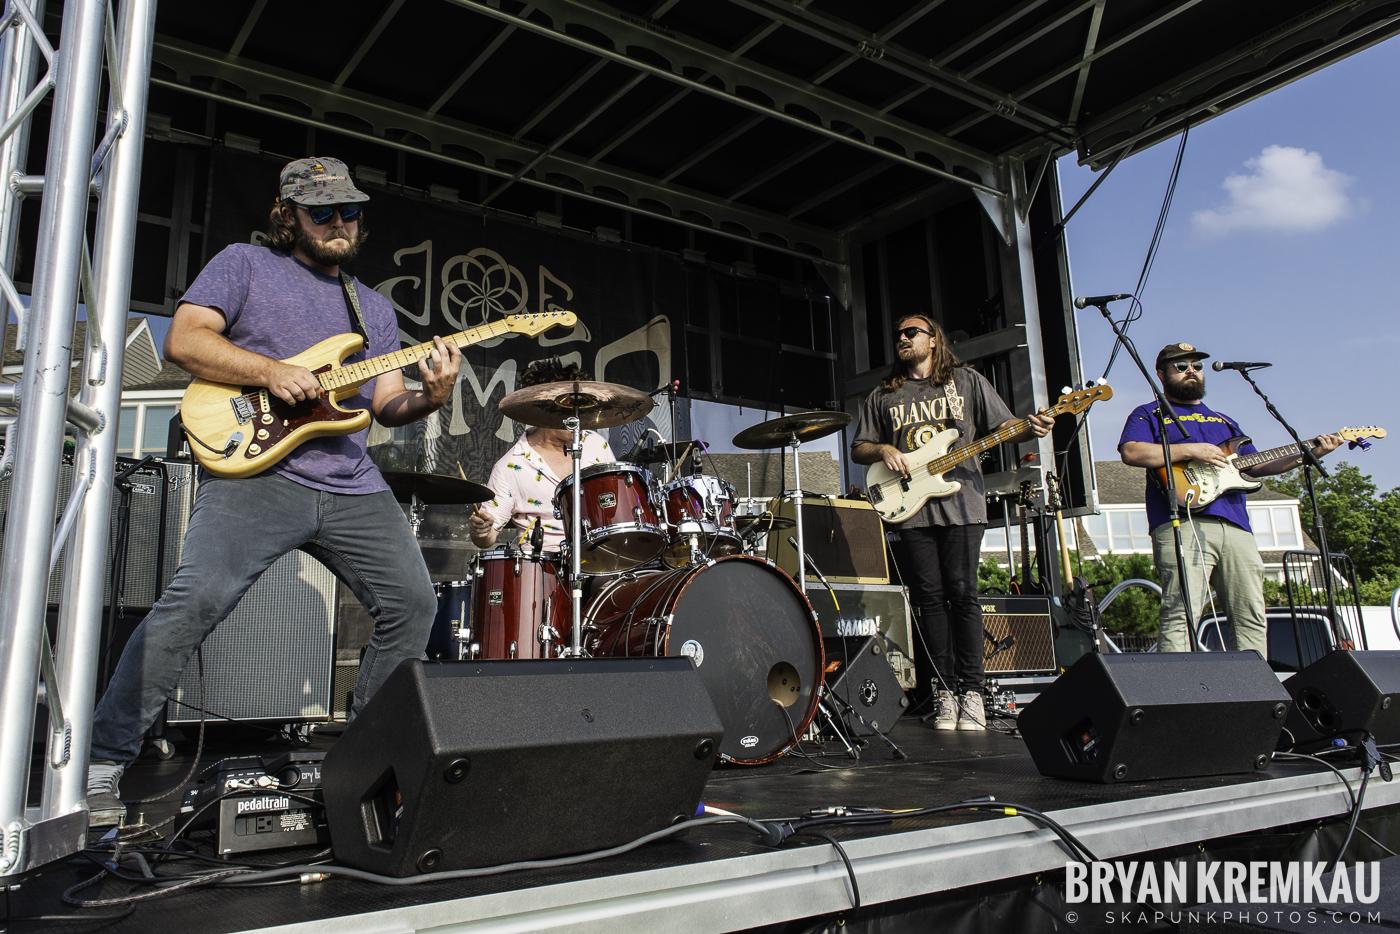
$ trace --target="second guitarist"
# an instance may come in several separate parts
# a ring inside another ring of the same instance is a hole
[[[299,547],[326,565],[362,602],[376,623],[360,667],[351,711],[354,716],[399,663],[423,653],[436,611],[436,597],[422,554],[404,514],[366,451],[366,430],[310,440],[266,472],[243,479],[201,477],[178,571],[156,605],[131,637],[93,719],[87,801],[96,819],[119,812],[118,781],[197,647],[273,561]],[[283,168],[265,245],[233,244],[210,260],[176,310],[165,344],[167,358],[200,378],[265,388],[290,404],[319,395],[320,385],[310,370],[278,361],[332,336],[356,329],[366,336],[369,356],[399,350],[398,326],[390,303],[368,287],[342,287],[339,266],[352,260],[364,238],[362,205],[369,197],[354,186],[343,161],[326,158],[296,160]],[[385,426],[402,425],[436,411],[448,400],[459,371],[460,352],[438,339],[431,353],[431,369],[419,360],[423,389],[407,390],[398,369],[365,384],[357,396],[341,400],[349,407],[368,407]],[[251,658],[236,661],[252,671],[262,662]]]
[[[1250,525],[1244,492],[1228,493],[1192,512],[1190,525],[1183,523],[1183,542],[1194,621],[1199,619],[1210,586],[1217,591],[1221,607],[1230,620],[1234,649],[1252,649],[1267,659],[1267,634],[1263,588],[1264,567]],[[1156,357],[1156,373],[1174,413],[1167,423],[1174,462],[1199,460],[1222,467],[1229,464],[1219,444],[1243,433],[1231,418],[1208,408],[1202,401],[1206,392],[1203,360],[1210,356],[1185,342],[1166,345]],[[1155,564],[1163,589],[1159,623],[1159,652],[1183,652],[1189,649],[1169,505],[1164,492],[1148,473],[1145,501]],[[1154,402],[1141,405],[1129,414],[1119,442],[1120,457],[1126,465],[1151,469],[1165,466]],[[1256,465],[1244,472],[1253,477],[1271,476],[1301,465],[1301,454]],[[1341,434],[1328,434],[1315,439],[1313,451],[1319,458],[1342,444]],[[1241,445],[1239,454],[1254,454],[1252,444]]]
[[[984,675],[984,635],[977,580],[986,515],[983,477],[977,458],[959,463],[948,475],[963,484],[957,494],[928,501],[918,513],[897,526],[900,574],[908,587],[920,632],[914,652],[920,689],[927,685],[934,691],[938,703],[935,727],[944,730],[985,730],[982,690]],[[852,460],[863,465],[882,461],[892,471],[909,474],[904,455],[920,447],[938,431],[955,426],[960,435],[954,450],[1017,420],[987,380],[954,356],[942,328],[927,315],[904,315],[896,321],[895,340],[897,359],[886,379],[867,398],[852,443]],[[1030,416],[1026,430],[1013,442],[1047,434],[1053,426],[1052,417]]]

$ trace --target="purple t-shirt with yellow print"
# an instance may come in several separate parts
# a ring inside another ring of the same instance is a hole
[[[1217,445],[1243,433],[1233,420],[1199,403],[1192,405],[1172,403],[1175,417],[1168,420],[1168,439],[1173,445],[1183,443],[1208,443]],[[1161,437],[1156,413],[1156,402],[1151,402],[1135,408],[1127,418],[1119,443],[1120,448],[1125,442],[1141,442],[1161,445]],[[1220,497],[1206,506],[1193,510],[1193,515],[1211,515],[1225,520],[1251,532],[1246,504],[1246,493],[1234,492]],[[1149,471],[1146,480],[1146,508],[1150,527],[1154,529],[1170,520],[1170,509],[1165,495]],[[1238,451],[1242,454],[1255,453],[1255,447],[1247,442]]]

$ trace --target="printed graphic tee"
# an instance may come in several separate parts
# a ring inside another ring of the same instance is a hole
[[[1014,416],[988,381],[972,368],[961,366],[954,369],[954,392],[950,398],[942,385],[931,385],[928,380],[908,380],[896,391],[888,392],[878,386],[867,398],[851,446],[863,443],[888,443],[906,454],[920,448],[942,430],[956,428],[960,436],[948,450],[957,450],[994,431],[996,427]],[[978,457],[964,460],[946,474],[944,478],[961,482],[961,489],[951,496],[932,499],[898,528],[917,528],[939,525],[986,524],[985,486]]]

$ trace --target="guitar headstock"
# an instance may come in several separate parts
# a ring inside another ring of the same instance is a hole
[[[1348,442],[1354,442],[1365,439],[1374,438],[1382,438],[1386,437],[1386,431],[1381,428],[1373,426],[1368,427],[1348,428],[1341,428],[1338,433]]]
[[[1113,395],[1112,387],[1106,384],[1102,384],[1085,388],[1061,395],[1052,410],[1054,414],[1078,414],[1088,409],[1093,403],[1110,399]]]
[[[1053,472],[1046,471],[1044,477],[1048,508],[1052,511],[1056,511],[1062,509],[1061,492],[1058,479]]]
[[[535,337],[556,326],[573,327],[577,324],[577,316],[573,312],[562,310],[553,310],[545,312],[518,314],[507,316],[504,321],[510,331]]]

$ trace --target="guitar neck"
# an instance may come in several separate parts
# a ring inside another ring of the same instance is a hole
[[[1296,455],[1302,453],[1302,447],[1295,443],[1245,456],[1236,456],[1234,463],[1235,469],[1242,470],[1281,458]]]
[[[927,472],[932,475],[941,475],[963,461],[979,455],[1024,433],[1029,426],[1029,421],[1022,418],[964,447],[959,448],[932,460],[926,466]],[[1045,414],[1053,418],[1063,411],[1062,406],[1056,405],[1051,407]]]
[[[429,356],[435,345],[430,341],[342,367],[334,368],[318,376],[322,386],[326,391],[353,389],[384,373],[411,365],[420,358]],[[510,329],[505,321],[496,321],[446,336],[442,340],[462,348],[509,333]]]

